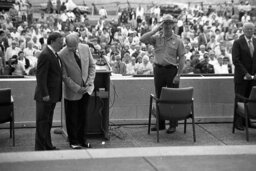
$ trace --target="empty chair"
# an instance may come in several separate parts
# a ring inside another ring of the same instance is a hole
[[[163,87],[161,92],[160,99],[156,98],[152,93],[150,96],[149,114],[148,129],[148,134],[150,134],[151,118],[152,114],[155,114],[156,119],[157,137],[157,142],[159,142],[159,117],[163,120],[178,120],[176,121],[184,120],[184,133],[186,133],[186,129],[187,119],[190,118],[192,119],[193,139],[195,143],[196,139],[195,130],[194,116],[193,101],[193,87],[181,88],[171,88]],[[155,109],[155,113],[151,111]],[[155,106],[152,105],[154,104]]]
[[[249,141],[249,129],[248,131],[249,124],[249,120],[252,119],[256,119],[256,86],[254,86],[251,91],[249,98],[247,98],[239,94],[236,94],[235,99],[234,111],[233,126],[233,134],[235,131],[235,123],[237,115],[239,115],[244,118],[245,118],[245,124],[246,136],[246,140]]]
[[[8,122],[10,122],[10,138],[14,139],[13,140],[13,146],[15,146],[15,140],[14,123],[14,111],[13,100],[11,94],[11,89],[9,88],[3,88],[5,89],[0,89],[0,124]]]

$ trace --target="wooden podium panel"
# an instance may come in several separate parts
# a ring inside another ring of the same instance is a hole
[[[88,111],[88,115],[87,124],[88,125],[87,130],[87,134],[92,135],[103,135],[104,138],[109,139],[109,108],[110,88],[110,76],[111,72],[107,71],[97,71],[96,76],[94,83],[95,85],[95,89],[90,99]]]

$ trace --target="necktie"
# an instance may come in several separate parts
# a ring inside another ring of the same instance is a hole
[[[77,52],[74,52],[74,56],[77,63],[80,69],[81,69],[81,61],[77,54],[75,53]]]
[[[253,58],[254,48],[254,47],[252,43],[252,40],[249,40],[248,42],[251,55]]]
[[[59,65],[61,68],[61,60],[58,54],[57,55],[57,51],[55,54],[58,60]]]

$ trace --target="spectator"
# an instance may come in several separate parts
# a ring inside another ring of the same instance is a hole
[[[199,63],[195,66],[195,73],[211,74],[214,74],[214,66],[210,64],[209,63],[209,56],[206,52],[206,54],[204,54],[204,60]]]
[[[228,65],[224,65],[223,62],[223,56],[220,56],[217,58],[218,62],[215,66],[214,64],[214,73],[217,74],[228,74],[229,73],[228,69]]]
[[[152,75],[153,73],[153,67],[152,63],[149,62],[149,57],[146,55],[144,55],[142,59],[142,63],[138,66],[137,74],[148,75]]]
[[[102,6],[100,10],[99,11],[100,18],[104,19],[107,18],[108,14],[107,15],[107,10]]]
[[[24,63],[20,60],[19,60],[17,55],[13,55],[9,60],[9,64],[11,68],[11,75],[20,76],[27,74],[25,72],[25,67]]]
[[[113,73],[117,74],[126,75],[126,66],[121,60],[121,56],[120,55],[116,55],[115,58],[116,61],[115,62],[112,68],[113,72]]]
[[[183,71],[182,73],[187,74],[193,74],[194,72],[193,73],[194,69],[193,66],[191,64],[191,60],[190,59],[186,59],[185,62],[184,66]]]
[[[11,47],[9,47],[6,49],[5,56],[5,61],[10,61],[8,60],[14,56],[14,55],[18,56],[18,52],[20,51],[20,48],[17,47],[18,43],[15,41],[13,41],[11,45]]]

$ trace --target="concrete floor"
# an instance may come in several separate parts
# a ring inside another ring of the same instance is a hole
[[[94,149],[71,150],[66,139],[63,135],[52,133],[52,138],[53,144],[61,149],[60,151],[42,152],[33,152],[34,146],[35,128],[24,128],[15,130],[16,136],[16,146],[12,148],[12,142],[9,138],[9,129],[0,129],[0,170],[24,170],[28,171],[37,170],[37,171],[44,170],[87,170],[91,171],[100,170],[108,171],[119,170],[136,170],[141,171],[146,170],[240,170],[255,170],[254,162],[256,161],[256,130],[250,128],[250,142],[245,141],[245,132],[239,131],[232,135],[232,124],[228,123],[226,124],[196,124],[196,135],[197,139],[196,143],[193,142],[192,135],[191,124],[187,128],[187,134],[183,134],[183,125],[180,124],[175,134],[166,134],[164,130],[160,132],[160,142],[156,143],[156,133],[147,134],[147,126],[143,125],[115,126],[110,126],[110,140],[106,141],[101,138],[90,138],[89,141],[93,144]]]

